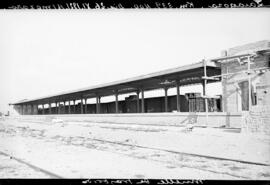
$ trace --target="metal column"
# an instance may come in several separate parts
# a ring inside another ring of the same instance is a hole
[[[144,113],[145,112],[144,103],[144,89],[141,89],[142,100],[141,103],[141,112]]]
[[[87,114],[87,98],[85,98],[85,114]]]
[[[248,109],[250,112],[252,104],[251,91],[252,86],[251,85],[251,73],[250,66],[251,60],[249,55],[248,60],[248,90],[249,102],[248,106],[249,105]]]
[[[34,105],[30,104],[30,113],[32,116],[34,111],[33,110],[33,106]]]
[[[180,112],[180,87],[178,79],[176,82],[176,91],[177,91],[176,95],[177,101],[176,100],[177,104],[177,112]]]
[[[98,95],[96,98],[96,113],[100,113],[100,97]]]
[[[70,114],[71,113],[70,100],[68,102],[68,114]]]
[[[81,114],[83,114],[83,98],[81,98],[81,105],[80,108],[81,106],[80,110],[81,108]]]
[[[49,103],[49,114],[53,113],[51,111],[51,103]]]
[[[23,105],[20,105],[20,114],[23,115]]]
[[[204,78],[202,86],[203,84],[203,93],[205,105],[205,112],[208,112],[208,102],[206,96],[206,92],[207,78],[207,73],[206,62],[204,59],[203,63],[204,61]]]
[[[66,114],[66,110],[65,106],[66,102],[64,100],[63,103],[63,111],[64,109],[63,114]]]
[[[58,104],[57,108],[58,107],[57,111],[58,109],[58,114],[60,114],[60,110],[61,110],[60,106],[60,102],[56,103]]]
[[[140,102],[139,97],[140,91],[139,90],[135,93],[137,93],[137,99],[136,97],[137,101],[137,113],[141,112],[140,111]]]
[[[58,114],[57,103],[56,101],[55,104],[55,114]]]
[[[166,87],[164,88],[165,96],[165,112],[168,112],[168,99],[167,94],[168,88]]]
[[[115,113],[119,113],[118,100],[118,92],[116,89],[115,93],[116,91],[115,98]]]
[[[206,96],[206,92],[207,78],[207,70],[206,66],[207,62],[206,60],[203,61],[204,65],[204,75],[203,88],[203,92],[205,107],[206,117],[206,121],[205,126],[209,125],[208,124],[208,101]]]
[[[44,104],[42,104],[42,113],[44,116],[45,113]]]
[[[76,114],[76,100],[73,100],[73,113]]]

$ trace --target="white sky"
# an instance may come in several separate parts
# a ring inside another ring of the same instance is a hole
[[[115,10],[45,11],[36,10],[30,11],[10,11],[4,10],[0,11],[0,111],[12,110],[6,104],[24,99],[29,99],[104,83],[127,78],[193,63],[197,62],[204,58],[220,57],[221,50],[255,41],[270,39],[270,13],[268,9],[186,10],[171,10]],[[222,93],[220,86],[208,87],[208,94],[214,94]],[[188,91],[201,91],[201,87],[196,86],[192,89],[182,88],[181,95]]]

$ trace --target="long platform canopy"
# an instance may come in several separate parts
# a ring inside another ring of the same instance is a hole
[[[167,87],[168,88],[175,87],[177,81],[180,86],[202,83],[205,71],[206,71],[207,76],[221,75],[221,70],[219,64],[209,61],[200,62],[175,68],[165,70],[157,72],[126,79],[103,84],[80,89],[60,93],[48,96],[41,97],[33,99],[20,101],[12,104],[12,105],[33,104],[41,104],[52,103],[56,102],[63,101],[77,100],[83,98],[93,98],[99,96],[108,96],[118,94],[123,94],[127,93],[136,92],[141,89],[145,91],[163,88]],[[216,78],[207,80],[208,83],[215,82]]]

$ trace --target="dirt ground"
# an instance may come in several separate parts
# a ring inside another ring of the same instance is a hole
[[[236,130],[205,128],[196,128],[191,132],[186,132],[184,127],[152,126],[80,122],[62,122],[61,120],[33,121],[28,121],[9,118],[0,120],[0,178],[147,178],[208,179],[270,179],[270,140],[269,136],[263,135],[251,135],[240,133]]]

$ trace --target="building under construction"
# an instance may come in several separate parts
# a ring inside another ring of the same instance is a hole
[[[95,86],[43,97],[17,102],[12,104],[17,112],[22,115],[57,114],[97,114],[124,113],[179,112],[238,112],[249,111],[254,107],[258,107],[266,105],[270,105],[270,61],[269,57],[270,51],[270,41],[259,41],[225,50],[221,52],[221,56],[213,59],[206,59],[202,61],[188,65],[127,79]],[[211,97],[207,96],[206,87],[208,83],[221,82],[222,86],[222,94],[219,96]],[[202,84],[203,89],[203,93],[188,93],[180,96],[181,86]],[[148,98],[144,98],[145,91],[164,89],[164,96],[160,97]],[[102,97],[113,96],[116,98],[113,102],[101,103]],[[136,93],[122,101],[118,100],[118,95]],[[168,89],[176,88],[176,95],[172,96],[168,96]],[[88,103],[88,99],[95,99],[95,103]]]

